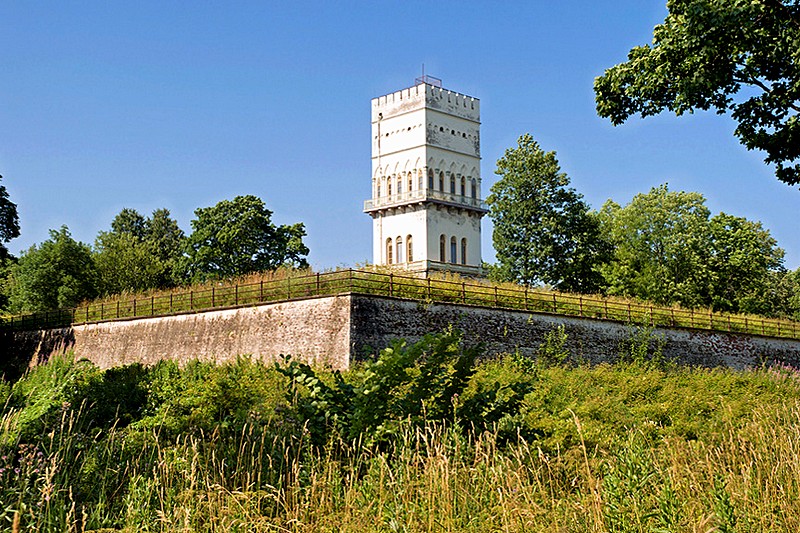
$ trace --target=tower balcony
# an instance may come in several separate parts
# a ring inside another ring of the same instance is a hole
[[[488,212],[487,204],[479,198],[440,191],[425,189],[423,190],[414,190],[386,196],[371,199],[364,202],[364,212],[368,213],[405,205],[410,205],[427,202],[440,204],[467,209],[484,213]]]

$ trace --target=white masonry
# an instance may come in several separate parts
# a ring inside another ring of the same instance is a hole
[[[478,99],[443,89],[440,80],[426,76],[416,79],[416,85],[372,100],[372,198],[366,201],[364,209],[373,219],[373,263],[377,265],[391,265],[415,272],[446,270],[473,275],[481,274],[481,220],[487,211],[481,199],[480,156],[480,107]]]

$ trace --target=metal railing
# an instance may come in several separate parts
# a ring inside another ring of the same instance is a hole
[[[440,201],[448,204],[466,206],[476,209],[487,211],[487,204],[479,198],[470,196],[429,189],[404,191],[403,192],[371,199],[364,202],[364,211],[369,211],[375,209],[394,206],[417,201]]]
[[[351,293],[395,297],[433,303],[451,303],[643,324],[745,333],[784,338],[800,339],[800,329],[795,321],[653,305],[597,296],[584,296],[537,290],[519,286],[487,284],[476,281],[442,279],[416,276],[410,274],[375,272],[351,269],[333,272],[312,274],[240,284],[225,284],[101,302],[70,308],[0,318],[0,329],[33,330],[101,322],[173,315]]]

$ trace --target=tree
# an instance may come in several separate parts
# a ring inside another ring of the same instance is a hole
[[[614,249],[613,260],[601,267],[609,293],[646,299],[661,304],[679,303],[688,307],[695,307],[707,303],[710,285],[709,254],[711,239],[708,223],[710,213],[701,194],[693,192],[671,192],[666,184],[651,189],[647,194],[637,194],[625,208],[609,200],[600,211],[603,230]]]
[[[711,305],[715,310],[742,312],[760,314],[780,314],[779,301],[774,290],[777,279],[773,276],[783,272],[784,250],[777,246],[777,241],[762,226],[760,222],[753,222],[741,217],[721,213],[711,218],[709,225],[712,242],[710,262],[710,271],[712,275]]]
[[[140,239],[129,233],[100,232],[95,243],[95,260],[100,280],[100,292],[104,294],[118,294],[126,291],[137,292],[159,287],[159,276],[164,269],[159,259],[155,256],[153,247],[146,241]]]
[[[492,275],[501,280],[516,281],[529,285],[544,282],[560,290],[587,292],[596,292],[602,280],[596,267],[607,258],[608,249],[600,234],[598,221],[590,212],[581,195],[569,186],[569,178],[561,171],[554,152],[544,152],[529,133],[519,138],[517,147],[506,151],[503,157],[498,160],[496,173],[501,177],[492,187],[487,201],[494,226],[493,241],[498,263]]]
[[[178,285],[185,281],[184,274],[180,269],[181,260],[183,256],[186,237],[178,225],[176,220],[171,217],[168,209],[156,209],[146,221],[145,228],[146,240],[150,245],[156,258],[160,261],[162,267],[159,272],[156,281],[156,287],[169,287]]]
[[[15,258],[9,253],[5,245],[9,241],[19,236],[20,232],[17,209],[16,205],[10,201],[8,193],[4,185],[0,185],[0,309],[6,309],[9,302],[10,279],[9,279],[11,268],[15,262]],[[2,181],[2,176],[0,176],[0,181]]]
[[[162,288],[174,286],[181,280],[176,278],[177,265],[182,255],[183,242],[185,237],[182,231],[166,209],[155,210],[150,218],[145,218],[134,209],[124,208],[114,219],[111,224],[111,231],[99,233],[95,243],[95,258],[101,281],[101,291],[106,294],[114,294],[126,291],[142,291],[153,288]]]
[[[594,83],[598,114],[618,126],[636,113],[646,118],[667,109],[681,115],[688,112],[713,109],[720,114],[729,112],[738,123],[735,134],[748,149],[763,150],[767,155],[765,162],[776,165],[776,177],[788,184],[800,183],[800,60],[800,6],[796,0],[667,0],[669,14],[664,23],[655,27],[652,45],[637,46],[628,53],[628,61],[608,69]]]
[[[90,248],[86,245],[73,239],[67,227],[63,225],[58,231],[51,230],[49,239],[37,246],[33,246],[21,255],[17,264],[12,267],[11,307],[22,312],[31,312],[75,306],[82,301],[97,296],[98,277]]]
[[[602,268],[609,293],[640,298],[663,304],[678,303],[687,307],[707,306],[719,311],[777,314],[785,313],[791,280],[783,280],[783,251],[761,223],[722,213],[711,217],[703,196],[695,192],[670,192],[666,184],[636,196],[623,208],[609,200],[603,207],[600,214],[603,230],[614,247],[614,258]]]
[[[272,211],[268,210],[262,200],[251,195],[237,197],[232,200],[223,200],[214,206],[195,210],[195,219],[190,222],[193,230],[186,243],[186,266],[190,277],[197,280],[235,276],[257,271],[272,270],[284,264],[303,268],[308,266],[305,256],[310,252],[301,239],[306,235],[303,223],[277,226],[271,222]]]
[[[4,260],[8,259],[10,255],[5,245],[11,240],[19,236],[20,232],[17,209],[16,205],[10,201],[8,193],[4,185],[0,185],[0,260]],[[0,176],[0,181],[2,181],[2,176]]]
[[[111,224],[113,234],[129,234],[134,237],[141,240],[146,237],[147,229],[147,220],[137,210],[130,208],[123,208],[119,214],[115,217]]]

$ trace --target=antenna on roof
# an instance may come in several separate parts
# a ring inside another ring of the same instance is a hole
[[[429,76],[425,74],[425,67],[423,62],[422,65],[422,76],[415,79],[415,85],[422,84],[422,83],[436,87],[441,88],[442,86],[442,80],[433,76]]]

